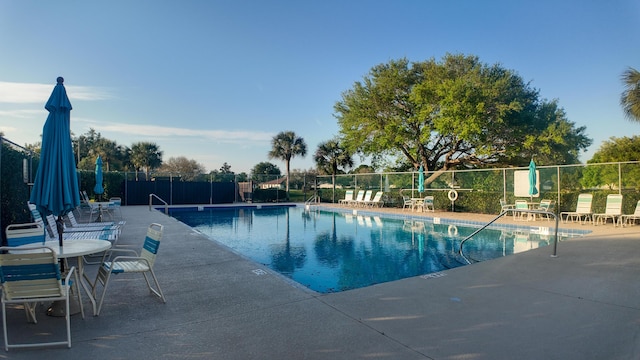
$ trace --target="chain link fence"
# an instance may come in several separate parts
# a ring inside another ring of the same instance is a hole
[[[432,182],[424,185],[425,189],[422,193],[418,192],[419,172],[399,172],[335,175],[335,186],[331,176],[317,176],[318,194],[322,202],[336,202],[344,198],[346,190],[364,190],[383,191],[384,207],[403,207],[403,197],[414,197],[434,196],[435,207],[440,210],[498,214],[501,208],[499,200],[503,199],[508,203],[513,203],[517,199],[530,197],[517,192],[518,188],[523,186],[516,181],[528,172],[528,166],[520,168],[504,168],[445,171]],[[633,213],[640,196],[640,161],[537,167],[539,192],[535,197],[538,201],[544,199],[555,201],[557,212],[575,210],[578,194],[583,193],[590,193],[594,194],[593,209],[597,212],[604,209],[607,195],[612,193],[624,195],[623,213]],[[433,173],[425,172],[424,176],[426,180]],[[455,201],[450,200],[457,197]]]

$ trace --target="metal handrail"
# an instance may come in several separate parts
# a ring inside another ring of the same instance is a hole
[[[554,242],[553,253],[550,257],[557,257],[558,228],[559,222],[559,218],[555,213],[544,210],[539,210],[519,209],[512,208],[504,210],[495,218],[483,226],[478,229],[461,241],[459,248],[459,253],[462,258],[469,264],[472,262],[464,256],[463,251],[463,246],[466,241],[470,239],[478,233],[486,228],[502,217],[506,214],[510,212],[515,212],[515,211],[524,213],[539,214],[552,215],[555,220],[555,233]]]
[[[153,199],[154,197],[163,203],[164,203],[165,207],[165,214],[169,215],[168,214],[168,203],[156,195],[154,194],[149,194],[149,211],[152,211],[153,201]]]
[[[305,203],[305,205],[309,205],[313,203],[318,203],[320,199],[321,198],[317,195],[314,195],[308,199]]]

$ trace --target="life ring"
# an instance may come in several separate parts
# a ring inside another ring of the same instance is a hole
[[[451,225],[448,226],[448,235],[452,237],[457,237],[458,235],[458,230],[456,225],[451,224]]]
[[[448,192],[448,196],[449,200],[453,202],[457,200],[458,196],[457,190],[453,189]]]

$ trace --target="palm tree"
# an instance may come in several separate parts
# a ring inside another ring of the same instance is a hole
[[[626,117],[631,120],[640,122],[640,71],[630,67],[622,75],[622,80],[625,85],[625,89],[621,96],[621,106],[622,106]]]
[[[340,168],[352,167],[354,163],[351,154],[345,149],[340,146],[339,141],[334,139],[319,144],[315,154],[314,159],[317,165],[318,169],[325,173],[332,175],[333,193],[333,201],[335,204],[335,176]]]
[[[303,138],[299,137],[292,131],[283,131],[276,135],[272,140],[272,150],[268,153],[269,158],[273,159],[276,158],[285,161],[286,167],[286,186],[287,198],[289,191],[290,161],[296,155],[306,156],[307,148],[306,144]]]
[[[150,142],[138,142],[133,144],[132,143],[130,160],[136,169],[136,180],[138,180],[137,175],[137,170],[144,169],[145,173],[145,177],[148,182],[149,179],[149,174],[152,169],[156,169],[162,165],[162,156],[163,152],[159,150],[159,148],[157,144]]]

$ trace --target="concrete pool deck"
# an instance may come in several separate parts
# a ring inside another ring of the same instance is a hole
[[[155,269],[167,300],[166,305],[150,295],[142,277],[121,276],[113,279],[100,316],[72,317],[72,348],[53,348],[0,351],[0,359],[357,359],[632,359],[640,357],[640,226],[624,227],[560,224],[595,231],[590,235],[561,242],[558,246],[558,257],[552,259],[550,246],[507,257],[448,270],[432,276],[416,277],[339,293],[318,294],[291,283],[264,266],[245,259],[177,221],[145,206],[127,206],[122,208],[123,217],[127,220],[119,243],[140,246],[150,222],[162,223],[165,230]],[[37,325],[27,324],[23,310],[7,309],[11,336],[26,337],[35,330],[60,330],[65,320],[44,315],[45,307],[41,306]],[[436,212],[440,217],[490,221],[493,215]],[[87,266],[87,272],[95,274],[95,266]],[[403,213],[384,208],[384,212]],[[85,309],[90,307],[85,296]]]

